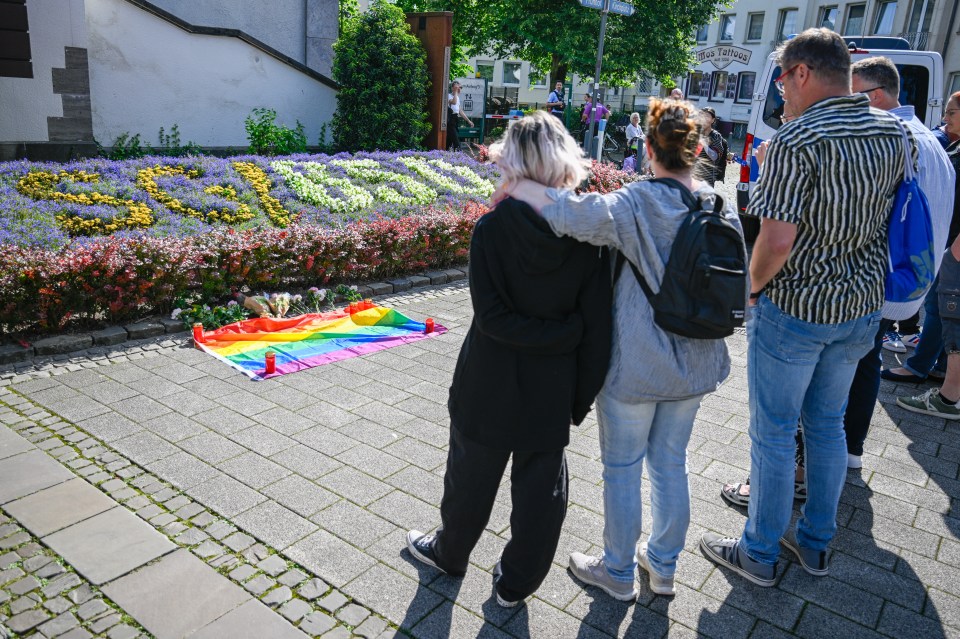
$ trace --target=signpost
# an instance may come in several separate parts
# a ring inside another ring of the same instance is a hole
[[[599,95],[599,81],[601,70],[605,34],[608,12],[629,16],[634,13],[634,5],[620,0],[580,0],[580,4],[585,7],[601,10],[601,21],[595,73],[592,94],[592,104],[595,109]],[[593,126],[594,112],[592,108],[588,121],[588,131],[586,143],[586,152],[588,157],[592,156],[593,144]],[[597,154],[599,158],[600,147],[602,143],[598,142]]]

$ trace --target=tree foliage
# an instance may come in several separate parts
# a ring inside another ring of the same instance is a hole
[[[528,60],[539,71],[551,73],[550,83],[565,79],[567,72],[590,78],[594,76],[601,12],[583,7],[575,0],[432,0],[432,10],[454,11],[454,39],[465,47],[469,55],[479,55],[488,52],[496,58]],[[637,10],[629,17],[612,14],[608,15],[601,82],[623,86],[634,81],[642,69],[660,78],[687,73],[697,27],[712,21],[729,0],[632,0]]]
[[[340,151],[419,149],[429,130],[427,102],[430,83],[426,63],[426,54],[419,40],[410,32],[401,9],[382,0],[377,0],[366,13],[346,18],[343,23],[341,36],[334,46],[333,76],[340,86],[337,98],[337,110],[333,119],[334,144]]]

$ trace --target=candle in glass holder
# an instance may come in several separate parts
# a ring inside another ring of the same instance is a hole
[[[432,333],[434,329],[435,325],[433,318],[427,318],[425,322],[425,333]]]
[[[274,374],[276,371],[276,356],[275,351],[269,350],[265,352],[265,374]]]
[[[197,322],[193,324],[193,336],[196,343],[204,343],[203,328],[202,323]]]

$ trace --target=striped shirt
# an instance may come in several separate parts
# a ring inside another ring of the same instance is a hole
[[[904,172],[903,137],[895,116],[869,107],[869,98],[860,94],[825,99],[808,108],[802,116],[784,125],[770,143],[764,171],[747,213],[796,225],[797,234],[791,254],[783,267],[764,288],[765,293],[782,311],[804,321],[822,324],[839,324],[879,311],[884,300],[884,282],[888,259],[887,227],[894,196]],[[918,152],[911,132],[907,129],[914,161]]]

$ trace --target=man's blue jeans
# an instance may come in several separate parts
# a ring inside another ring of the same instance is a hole
[[[838,324],[818,324],[806,322],[784,313],[767,297],[761,296],[747,325],[751,453],[751,496],[747,521],[740,544],[750,557],[764,563],[775,564],[779,553],[779,540],[789,525],[793,503],[795,437],[798,420],[802,419],[806,449],[807,500],[798,523],[797,540],[802,547],[823,551],[835,533],[837,508],[846,473],[847,451],[843,423],[849,390],[858,363],[870,350],[880,325],[880,312]]]
[[[610,575],[618,581],[632,583],[636,578],[637,563],[636,551],[641,532],[642,507],[641,496],[641,480],[645,459],[651,488],[651,533],[648,544],[648,555],[652,569],[662,576],[671,577],[675,574],[677,560],[684,544],[690,518],[690,502],[686,458],[686,450],[702,396],[682,400],[632,404],[623,403],[602,392],[597,399],[597,404],[604,486],[604,562]]]
[[[915,375],[925,378],[934,367],[942,371],[946,371],[946,357],[943,353],[943,341],[942,334],[943,326],[939,311],[939,303],[937,290],[939,282],[939,274],[926,295],[924,302],[924,318],[920,341],[916,348],[915,353],[904,363],[903,367]]]

